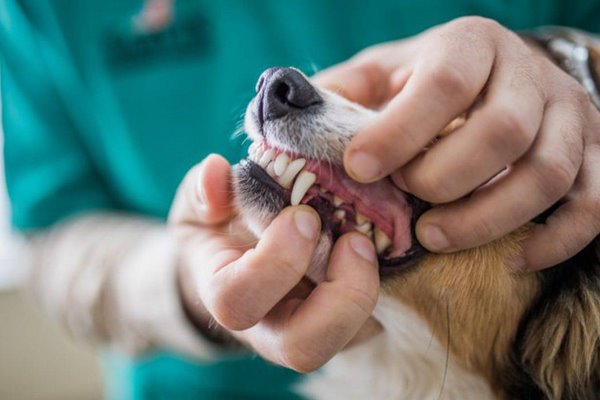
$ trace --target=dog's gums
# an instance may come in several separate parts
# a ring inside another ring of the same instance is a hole
[[[360,184],[348,177],[340,166],[322,161],[308,159],[298,154],[276,148],[265,141],[252,143],[249,150],[248,167],[253,177],[279,194],[287,205],[305,204],[314,208],[321,217],[323,229],[330,231],[334,239],[347,232],[357,231],[369,237],[374,243],[380,260],[389,266],[389,260],[395,259],[395,263],[408,255],[414,241],[411,232],[412,216],[413,212],[406,195],[395,188],[391,182],[385,180],[369,184]]]

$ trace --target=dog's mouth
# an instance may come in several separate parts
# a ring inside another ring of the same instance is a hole
[[[329,232],[334,240],[347,232],[358,231],[373,240],[379,258],[380,272],[384,273],[397,271],[402,267],[408,267],[425,251],[417,242],[414,233],[414,225],[417,218],[429,205],[398,190],[388,178],[369,184],[361,184],[351,179],[345,172],[342,167],[318,160],[311,159],[278,148],[262,140],[251,145],[248,158],[242,162],[242,166],[253,180],[279,198],[285,206],[305,204],[315,209],[321,217],[323,230]]]

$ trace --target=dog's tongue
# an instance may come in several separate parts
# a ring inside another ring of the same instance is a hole
[[[391,257],[402,257],[412,246],[411,223],[412,211],[405,194],[395,187],[388,177],[374,183],[362,184],[353,180],[340,168],[327,163],[312,161],[306,165],[305,169],[315,173],[317,177],[316,183],[323,188],[333,193],[344,200],[353,204],[356,211],[364,215],[391,238],[393,238],[393,249],[389,255]]]

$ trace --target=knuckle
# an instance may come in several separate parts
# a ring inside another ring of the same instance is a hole
[[[498,22],[492,19],[484,17],[478,16],[466,16],[454,20],[452,24],[455,29],[470,31],[476,30],[488,33],[491,32],[497,32],[503,29],[502,25]]]
[[[377,302],[378,296],[377,288],[366,287],[362,288],[356,287],[348,287],[344,289],[346,294],[345,294],[352,305],[362,312],[367,316],[371,314]]]
[[[409,185],[409,189],[417,195],[427,201],[439,203],[449,201],[455,198],[455,194],[453,188],[444,177],[437,173],[429,172],[431,173],[423,173],[418,180],[412,182],[412,185]]]
[[[531,118],[515,110],[512,110],[504,112],[500,111],[495,119],[494,128],[488,131],[487,138],[493,148],[508,151],[512,153],[517,152],[523,153],[531,144],[534,132],[532,125]]]
[[[444,64],[433,68],[430,74],[430,78],[433,84],[445,95],[452,97],[463,95],[470,91],[470,81],[462,67],[455,65],[452,66]]]
[[[312,372],[324,365],[328,361],[328,357],[324,353],[320,352],[321,346],[319,343],[311,343],[304,340],[301,340],[295,335],[288,334],[283,336],[279,350],[279,357],[283,365],[298,372],[305,373]]]
[[[573,181],[575,176],[575,172],[571,162],[565,156],[560,156],[556,153],[545,152],[545,153],[540,152],[533,157],[533,168],[540,191],[548,203],[556,201],[569,190]]]
[[[245,303],[239,296],[240,291],[236,289],[236,285],[231,285],[226,287],[220,286],[213,288],[207,297],[206,307],[216,321],[221,325],[227,329],[234,330],[241,330],[249,328],[256,324],[257,320],[253,317],[253,313],[245,307]]]
[[[477,216],[470,225],[471,229],[469,229],[469,235],[464,237],[466,241],[457,246],[463,248],[468,247],[471,242],[478,242],[484,243],[495,239],[502,235],[503,230],[494,219],[484,216]]]

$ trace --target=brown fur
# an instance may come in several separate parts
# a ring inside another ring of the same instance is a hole
[[[536,274],[524,274],[511,271],[506,267],[506,260],[518,253],[525,233],[524,229],[485,246],[452,254],[429,255],[417,268],[403,276],[398,277],[386,283],[384,290],[405,304],[416,310],[429,324],[440,343],[449,346],[453,358],[469,370],[483,375],[491,382],[495,383],[497,371],[508,363],[510,350],[521,319],[538,291],[539,286]]]

